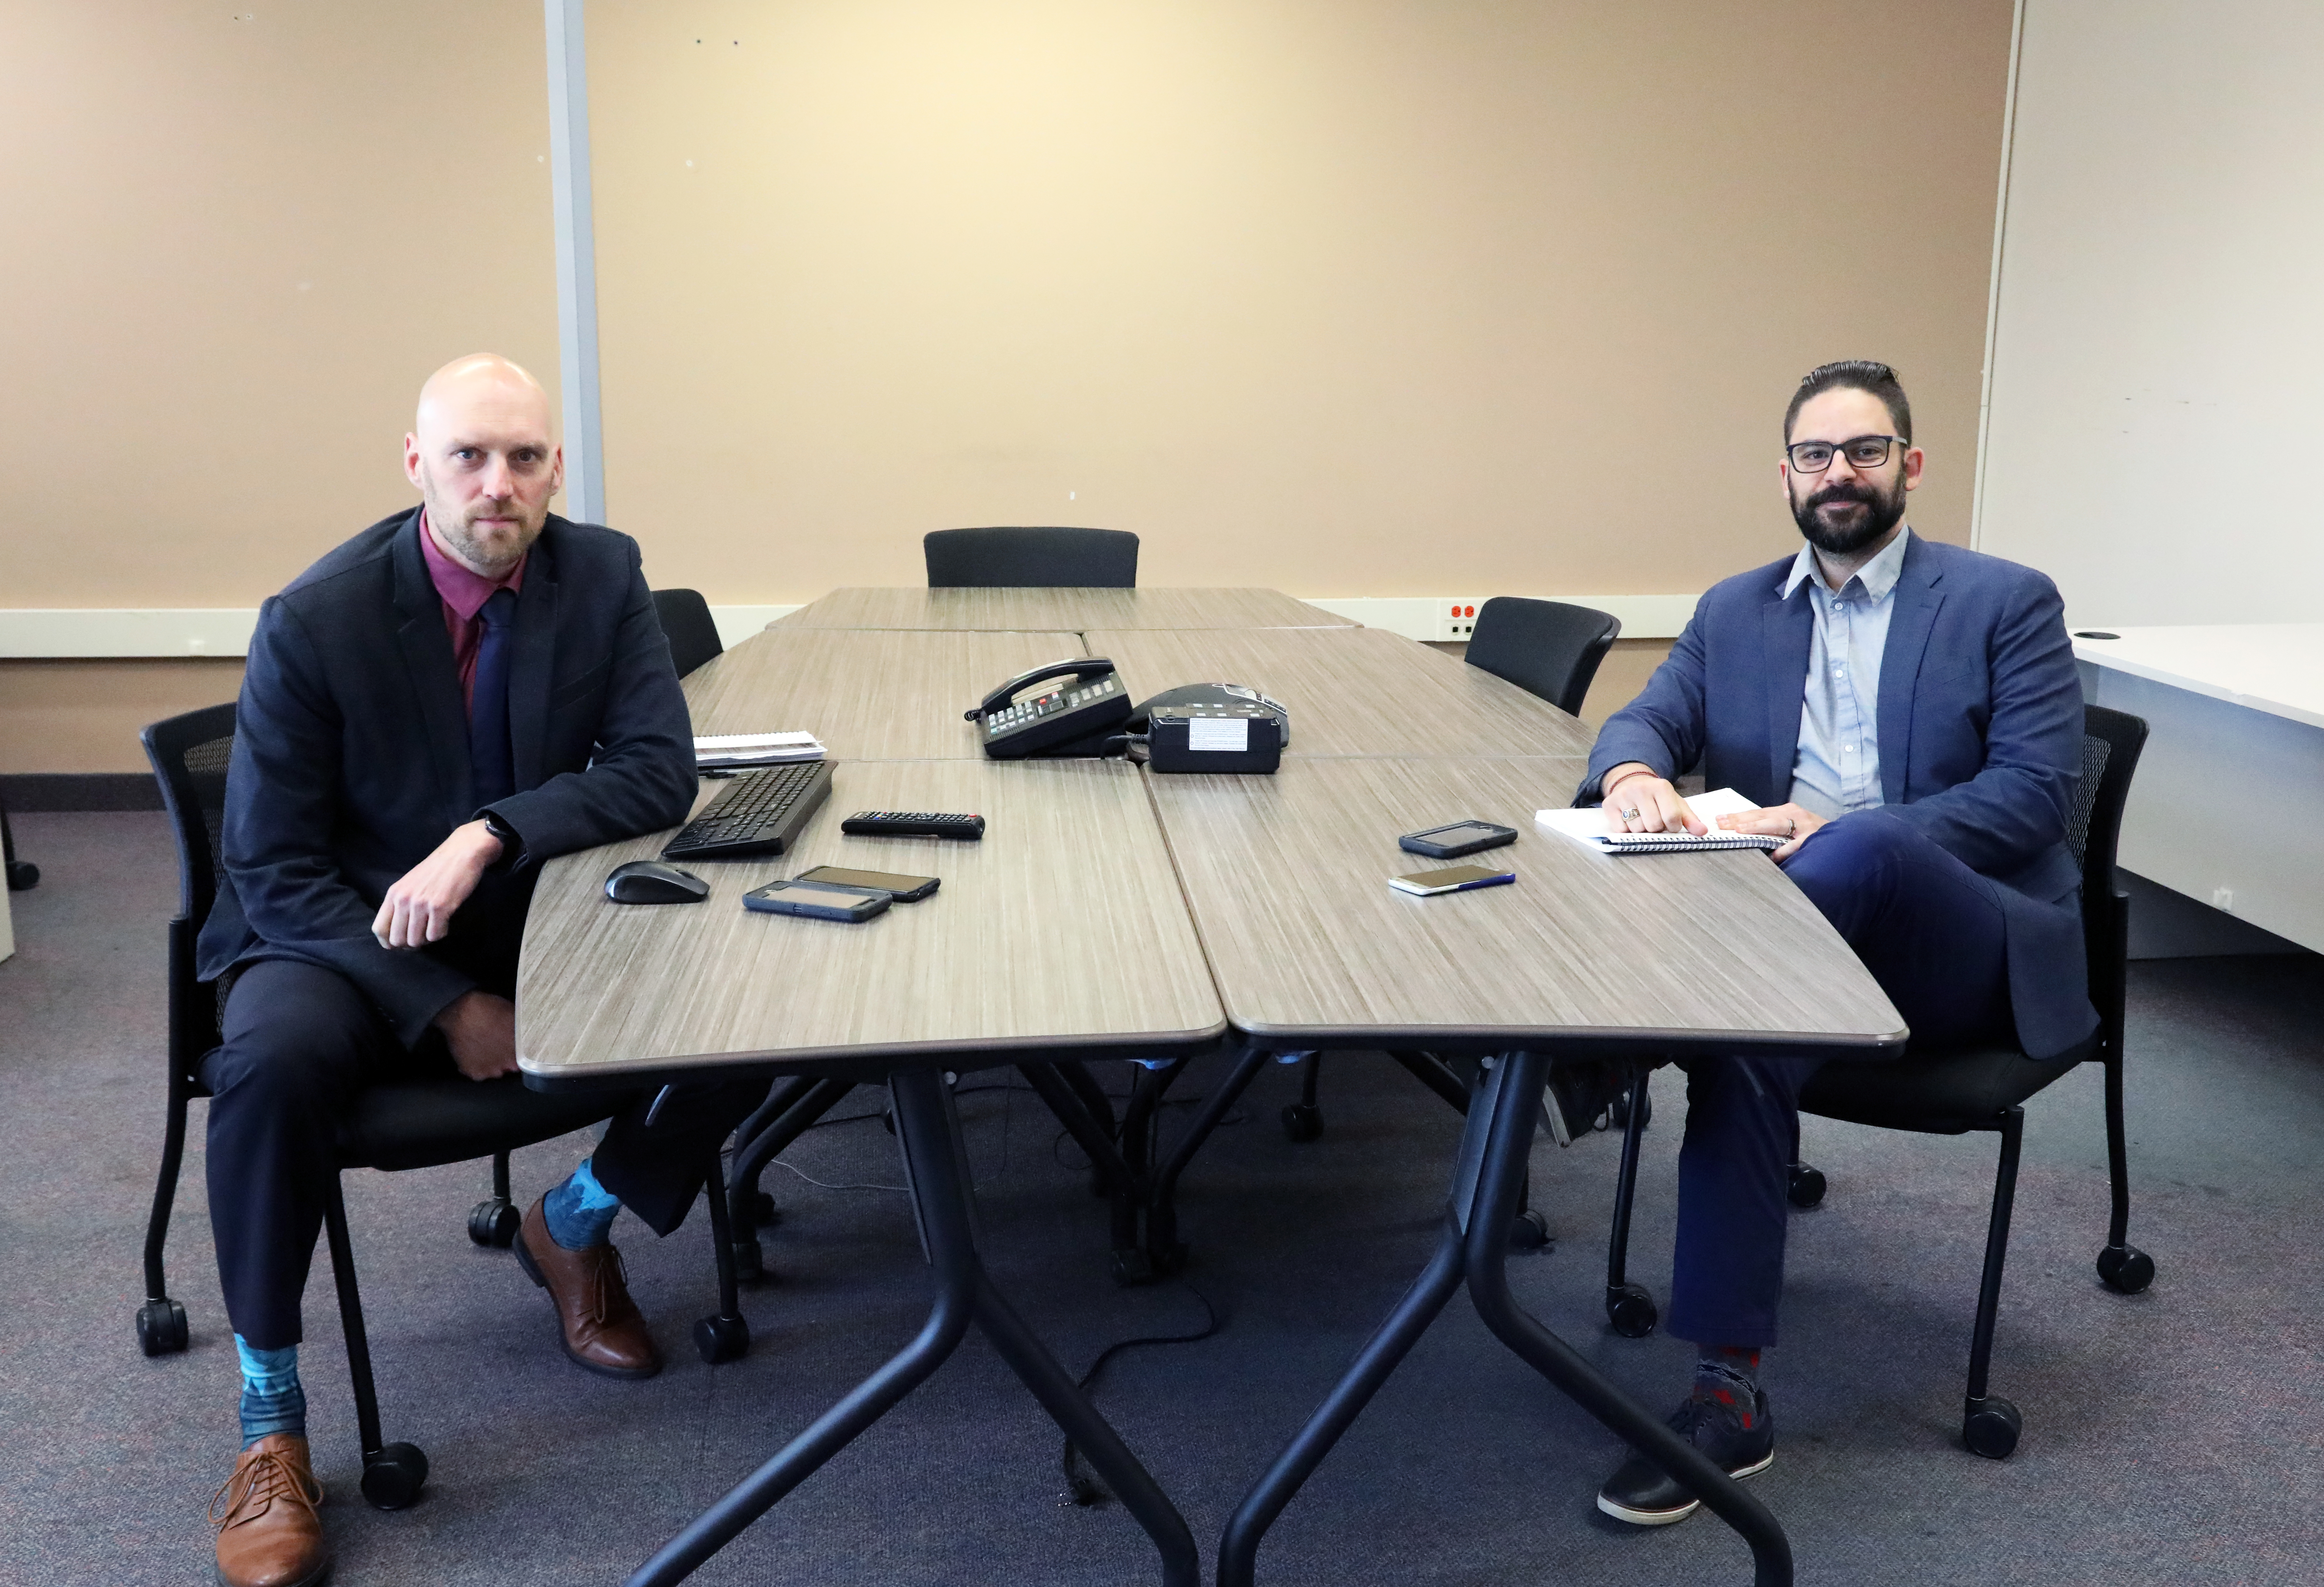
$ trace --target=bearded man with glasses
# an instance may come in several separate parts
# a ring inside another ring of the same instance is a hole
[[[2086,994],[2077,866],[2064,839],[2083,738],[2079,678],[2055,586],[2036,570],[1913,535],[1903,514],[1925,466],[1901,383],[1886,364],[1854,360],[1821,365],[1803,379],[1785,414],[1781,485],[1804,544],[1793,555],[1711,588],[1641,696],[1604,724],[1577,802],[1600,802],[1615,830],[1706,832],[1672,780],[1700,766],[1709,787],[1731,786],[1766,808],[1719,819],[1720,827],[1782,837],[1772,857],[1858,953],[1923,1044],[2011,1041],[2036,1058],[2064,1054],[2090,1037],[2098,1020]],[[1771,1464],[1775,1441],[1759,1355],[1776,1342],[1791,1163],[1797,1157],[1799,1092],[1821,1058],[1725,1056],[1681,1061],[1689,1079],[1669,1329],[1701,1347],[1693,1389],[1672,1425],[1708,1458],[1738,1477]],[[1644,1458],[1632,1458],[1599,1491],[1600,1509],[1637,1526],[1667,1525],[1693,1513],[1697,1502]]]

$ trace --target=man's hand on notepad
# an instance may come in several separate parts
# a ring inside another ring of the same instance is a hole
[[[1824,818],[1797,805],[1788,803],[1780,807],[1757,809],[1720,817],[1716,826],[1728,831],[1783,836],[1789,840],[1771,853],[1771,857],[1779,863],[1794,854],[1807,836],[1825,824]]]
[[[1684,832],[1700,837],[1710,829],[1670,783],[1639,763],[1624,763],[1608,771],[1602,785],[1608,789],[1602,807],[1611,830],[1620,832]]]

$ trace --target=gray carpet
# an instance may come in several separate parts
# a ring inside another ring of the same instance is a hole
[[[1962,1453],[1955,1428],[1992,1169],[1992,1138],[1904,1138],[1810,1120],[1804,1149],[1832,1193],[1823,1209],[1797,1215],[1787,1305],[1788,1338],[1769,1364],[1781,1456],[1754,1490],[1788,1527],[1803,1583],[2301,1583],[2324,1578],[2324,960],[2187,958],[2135,967],[2131,1023],[2135,1239],[2161,1277],[2150,1293],[2118,1296],[2097,1282],[2106,1197],[2097,1073],[2081,1071],[2032,1107],[1995,1389],[2022,1407],[2026,1431],[2006,1462]],[[926,1293],[904,1198],[886,1188],[823,1188],[774,1169],[785,1221],[768,1237],[779,1279],[746,1299],[755,1344],[744,1361],[706,1368],[687,1340],[711,1296],[706,1219],[660,1242],[624,1220],[617,1237],[671,1366],[658,1380],[619,1384],[581,1374],[555,1348],[545,1301],[503,1254],[475,1248],[463,1230],[484,1165],[346,1183],[390,1435],[427,1449],[428,1496],[414,1509],[382,1515],[355,1490],[359,1462],[327,1269],[318,1259],[303,1352],[318,1468],[342,1583],[613,1583],[916,1329]],[[192,1314],[189,1352],[152,1361],[136,1353],[137,1255],[161,1120],[162,926],[175,899],[168,838],[157,815],[37,815],[16,824],[45,878],[14,899],[19,955],[0,967],[0,1582],[183,1582],[208,1580],[203,1505],[231,1463],[236,1379],[203,1213],[199,1105],[171,1247],[172,1289]],[[1327,1066],[1327,1134],[1293,1146],[1275,1124],[1290,1071],[1270,1070],[1184,1187],[1190,1275],[1225,1327],[1206,1343],[1130,1352],[1108,1371],[1102,1405],[1176,1499],[1209,1563],[1240,1497],[1406,1284],[1433,1241],[1457,1119],[1381,1057],[1350,1054]],[[1260,1580],[1278,1583],[1744,1582],[1748,1554],[1715,1519],[1643,1535],[1601,1521],[1590,1506],[1618,1444],[1492,1342],[1459,1298],[1272,1534]],[[1061,1506],[1055,1433],[980,1341],[698,1575],[706,1582],[1089,1584],[1157,1578],[1144,1538],[1118,1508]],[[1111,1340],[1198,1324],[1203,1306],[1185,1288],[1116,1289],[1104,1274],[1102,1209],[1038,1103],[988,1075],[963,1100],[986,1243],[999,1282],[1077,1370]],[[1660,1406],[1686,1378],[1687,1346],[1606,1331],[1599,1308],[1616,1140],[1543,1146],[1536,1197],[1560,1237],[1555,1251],[1511,1264],[1519,1298],[1617,1378]],[[1674,1157],[1684,1101],[1659,1075],[1644,1174],[1635,1275],[1666,1294]],[[807,1136],[788,1156],[801,1173],[834,1186],[894,1186],[894,1145],[874,1120]],[[586,1149],[585,1136],[521,1154],[519,1195],[530,1199]]]

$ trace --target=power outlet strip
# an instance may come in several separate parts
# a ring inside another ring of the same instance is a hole
[[[1467,641],[1472,635],[1478,609],[1487,597],[1462,597],[1441,600],[1435,607],[1433,639],[1437,641]]]

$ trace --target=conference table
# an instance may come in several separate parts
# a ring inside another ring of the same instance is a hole
[[[1201,1562],[1184,1518],[984,1274],[946,1071],[1118,1056],[1173,1072],[1193,1056],[1227,1048],[1233,1061],[1157,1176],[1173,1181],[1240,1086],[1272,1056],[1323,1047],[1413,1048],[1474,1063],[1438,1250],[1337,1385],[1241,1503],[1217,1551],[1221,1587],[1250,1582],[1265,1531],[1451,1296],[1465,1286],[1491,1332],[1552,1383],[1668,1471],[1748,1542],[1761,1587],[1792,1580],[1788,1542],[1766,1509],[1513,1302],[1503,1267],[1549,1064],[1566,1057],[1662,1058],[1751,1050],[1868,1056],[1902,1051],[1903,1020],[1838,936],[1758,852],[1611,859],[1536,828],[1532,811],[1564,801],[1581,777],[1587,730],[1522,689],[1416,643],[1350,624],[1269,590],[842,590],[779,621],[685,679],[698,733],[815,730],[835,758],[832,803],[780,860],[701,867],[713,891],[703,908],[622,909],[599,885],[613,864],[658,853],[668,833],[563,857],[544,866],[525,935],[518,997],[518,1060],[533,1087],[650,1084],[736,1074],[887,1084],[936,1297],[921,1333],[641,1566],[633,1584],[678,1582],[926,1379],[978,1326],[1154,1541],[1167,1587],[1197,1582]],[[1119,760],[985,761],[962,713],[999,680],[1043,662],[1090,652],[1112,658],[1133,699],[1181,683],[1231,681],[1259,688],[1290,711],[1291,743],[1275,776],[1160,775]],[[857,926],[745,912],[742,891],[822,863],[942,875],[939,892]],[[1463,817],[1501,822],[1520,836],[1489,857],[1518,872],[1516,885],[1434,899],[1395,892],[1385,878],[1429,863],[1397,849],[1398,834]],[[987,817],[981,844],[844,835],[837,817],[856,808],[954,809]]]

